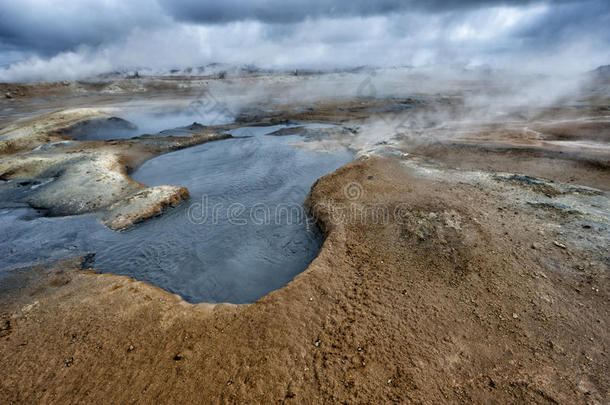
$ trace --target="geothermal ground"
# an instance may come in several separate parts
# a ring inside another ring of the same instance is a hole
[[[36,210],[36,220],[66,221],[77,215],[91,219],[91,225],[127,235],[192,206],[192,191],[180,184],[146,185],[130,178],[136,168],[212,141],[218,156],[243,128],[269,127],[266,137],[302,153],[348,154],[354,160],[334,170],[335,159],[310,189],[303,204],[325,237],[318,254],[287,284],[247,304],[201,302],[194,304],[164,290],[163,278],[155,285],[108,270],[96,272],[95,255],[83,246],[56,259],[16,266],[19,247],[5,243],[0,262],[0,401],[4,403],[180,402],[185,403],[526,403],[605,404],[610,398],[609,344],[610,96],[607,79],[594,78],[544,101],[520,91],[510,81],[433,79],[424,75],[398,76],[350,74],[300,76],[266,75],[229,78],[142,78],[113,81],[2,85],[0,145],[0,200],[3,217],[18,209]],[[244,245],[227,244],[224,250],[242,253]],[[312,171],[305,164],[289,176]],[[2,233],[9,243],[19,231]],[[277,162],[275,170],[293,170]],[[206,244],[200,245],[199,254],[206,256]]]

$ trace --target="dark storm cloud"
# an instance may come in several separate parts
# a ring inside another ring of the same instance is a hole
[[[516,6],[537,3],[531,0],[430,0],[426,1],[404,0],[309,0],[235,0],[213,1],[189,0],[139,0],[125,1],[115,0],[103,1],[83,0],[79,1],[11,0],[0,0],[0,47],[49,56],[65,50],[74,49],[80,45],[97,46],[122,39],[136,28],[162,26],[174,20],[198,24],[220,24],[238,21],[254,21],[278,25],[319,18],[337,19],[352,17],[362,17],[415,12],[426,14],[451,13],[459,19],[465,10],[504,5]],[[548,28],[539,30],[542,36],[549,36],[556,25],[554,21],[549,21]],[[559,16],[561,23],[569,25],[574,18],[568,13],[564,16]],[[268,29],[269,33],[290,30],[290,28]],[[599,9],[606,1],[590,2]],[[543,2],[559,4],[570,2],[556,0]],[[573,2],[572,9],[580,10],[579,2]],[[522,35],[536,35],[535,30]]]
[[[521,69],[524,65],[582,70],[610,61],[610,4],[609,0],[427,0],[308,0],[226,0],[222,1],[180,0],[0,0],[0,81],[82,77],[114,69],[141,67],[161,69],[217,62],[287,68],[329,68],[362,65],[386,66],[401,65],[419,66],[432,64],[508,66]]]
[[[598,40],[610,44],[610,1],[587,0],[587,1],[568,2],[561,4],[555,5],[550,12],[538,20],[537,24],[525,27],[515,33],[515,37],[527,40],[530,46],[549,47],[547,46],[561,45],[562,42],[576,40],[582,37],[590,38],[594,37]]]
[[[40,54],[51,55],[63,50],[74,48],[80,45],[98,45],[124,37],[135,27],[156,24],[162,24],[169,19],[155,1],[141,0],[123,1],[85,1],[50,2],[42,0],[0,0],[0,42],[3,46],[35,51]]]
[[[164,8],[176,19],[193,22],[209,23],[213,24],[245,20],[255,20],[267,23],[292,23],[302,21],[308,18],[327,18],[362,17],[414,11],[429,12],[445,12],[503,5],[517,6],[537,2],[533,0],[430,0],[419,1],[415,0],[350,0],[311,0],[307,1],[299,0],[236,0],[214,1],[188,0],[159,0]],[[555,0],[550,3],[562,3],[562,0]]]

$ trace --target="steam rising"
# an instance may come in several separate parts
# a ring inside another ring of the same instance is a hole
[[[331,138],[300,145],[318,150],[335,150],[347,147],[359,152],[377,148],[380,144],[391,145],[400,137],[407,137],[413,143],[427,143],[479,132],[483,134],[495,124],[502,123],[504,129],[525,131],[531,120],[536,120],[544,108],[573,103],[591,83],[588,75],[544,75],[521,74],[481,69],[395,68],[378,69],[365,69],[361,72],[297,76],[289,74],[269,74],[261,76],[209,81],[205,86],[193,88],[192,97],[170,100],[126,103],[116,106],[109,112],[136,123],[142,133],[153,133],[168,128],[184,126],[196,122],[206,125],[220,125],[232,123],[244,113],[262,117],[272,112],[285,111],[301,111],[309,106],[313,109],[326,105],[329,111],[340,108],[346,111],[353,107],[374,105],[376,99],[383,100],[384,111],[366,110],[362,119],[352,120],[343,124],[355,129],[355,134],[339,139]]]

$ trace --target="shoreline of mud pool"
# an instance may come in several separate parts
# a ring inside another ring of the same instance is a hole
[[[0,401],[6,403],[124,402],[307,403],[539,403],[604,404],[610,396],[608,357],[610,318],[608,161],[606,149],[591,151],[573,144],[548,143],[566,135],[554,125],[528,125],[540,132],[533,138],[520,121],[492,129],[482,126],[453,131],[441,126],[416,131],[434,133],[434,141],[416,141],[414,133],[393,133],[371,144],[368,135],[382,130],[366,114],[394,114],[397,100],[319,104],[296,112],[292,105],[266,114],[245,109],[238,124],[183,127],[188,136],[149,135],[115,140],[73,140],[69,130],[89,120],[108,120],[112,116],[92,110],[73,110],[25,118],[0,132],[0,171],[3,180],[35,181],[53,174],[58,178],[39,190],[48,190],[24,202],[62,215],[94,212],[111,229],[123,229],[187,198],[189,191],[149,188],[128,178],[132,169],[155,155],[227,136],[224,131],[247,125],[289,124],[291,128],[274,134],[301,137],[290,145],[307,150],[352,150],[357,159],[316,180],[308,194],[304,205],[325,235],[322,247],[310,265],[285,285],[250,304],[192,304],[160,288],[130,277],[96,272],[92,254],[10,270],[0,277]],[[590,128],[570,115],[570,140],[591,137]],[[409,114],[424,114],[431,106],[420,101],[408,105]],[[595,114],[595,130],[608,131],[607,119]],[[306,123],[322,124],[323,130],[298,129]],[[68,189],[74,194],[68,200],[61,192]]]
[[[322,250],[311,266],[286,286],[249,305],[192,305],[153,286],[127,278],[81,271],[81,258],[22,271],[2,280],[3,286],[27,278],[18,295],[8,294],[3,301],[2,357],[6,372],[2,390],[5,401],[128,400],[134,396],[159,401],[194,401],[214,397],[222,401],[408,401],[425,399],[431,403],[440,401],[485,400],[583,403],[592,400],[602,403],[607,386],[607,284],[603,244],[607,234],[591,223],[590,213],[562,214],[561,209],[506,199],[519,185],[473,176],[472,184],[450,185],[438,175],[396,158],[373,158],[351,163],[316,182],[307,201],[327,234]],[[385,205],[392,214],[383,225],[372,217],[347,223],[333,210],[353,203],[340,191],[346,182],[362,184],[358,207]],[[571,232],[586,225],[591,237],[583,242]],[[540,193],[525,186],[524,194],[534,198]],[[490,189],[482,191],[478,182],[490,182]],[[577,201],[589,198],[575,193]],[[92,378],[81,379],[84,371]]]

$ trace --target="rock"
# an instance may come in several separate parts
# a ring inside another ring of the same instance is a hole
[[[321,343],[320,339],[317,339],[314,344],[316,347],[319,347]]]
[[[93,269],[94,266],[96,253],[88,253],[82,257],[81,264],[81,269],[84,270],[88,270]]]
[[[518,319],[519,318],[518,314],[514,313],[512,315],[513,319]]]
[[[563,249],[567,249],[566,245],[563,244],[557,241],[553,241],[553,244],[558,247]]]
[[[6,92],[8,93],[5,93],[5,98],[10,99],[14,98],[13,97],[11,93],[10,92]]]
[[[167,207],[176,205],[189,197],[189,192],[187,188],[177,186],[163,185],[161,186],[149,187],[117,202],[108,208],[101,218],[101,222],[105,225],[114,230],[120,231],[125,229],[137,222],[154,216],[160,214]]]
[[[11,334],[12,330],[10,319],[5,319],[0,322],[0,338],[5,337]]]
[[[193,122],[192,124],[186,127],[185,128],[185,129],[193,131],[203,130],[207,129],[205,128],[207,127],[197,122]]]

